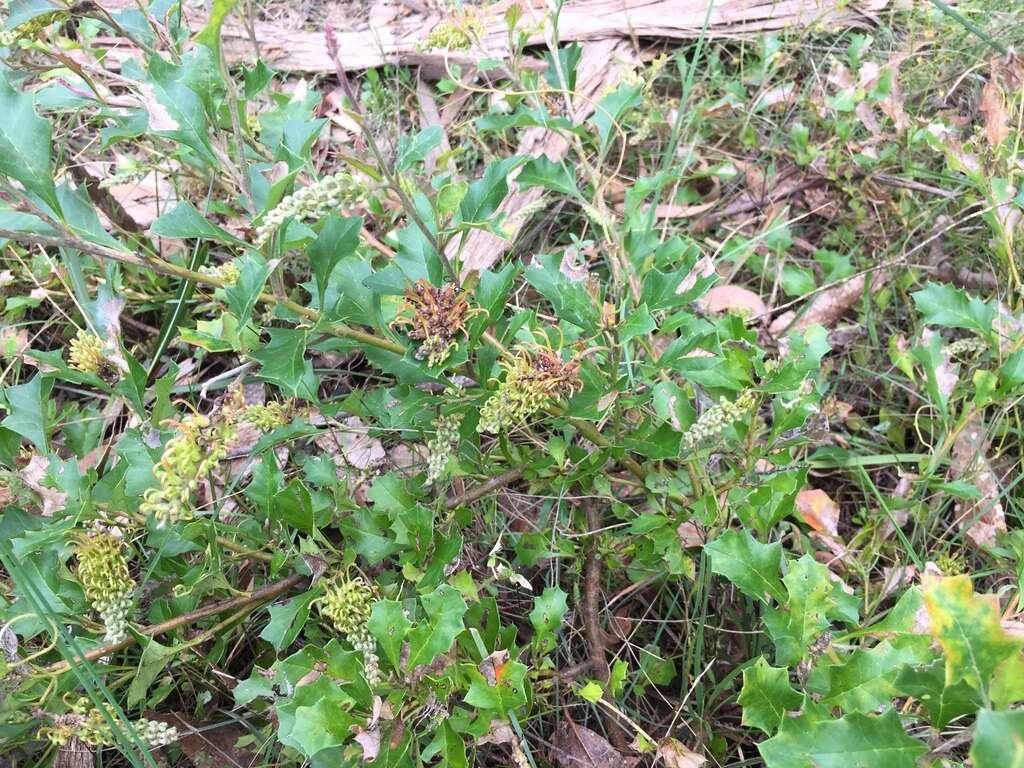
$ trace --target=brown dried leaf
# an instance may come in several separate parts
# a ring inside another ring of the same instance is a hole
[[[961,500],[956,504],[957,524],[978,547],[993,547],[996,543],[997,534],[1007,530],[999,483],[986,457],[987,439],[981,414],[975,414],[956,438],[951,451],[950,476],[954,479],[962,479],[974,484],[980,493],[980,498],[972,500]]]
[[[375,727],[368,730],[358,729],[353,739],[362,747],[362,758],[364,762],[371,762],[377,759],[379,753],[381,741],[381,735],[379,727]]]
[[[487,733],[477,739],[477,745],[490,744],[507,744],[512,752],[512,765],[516,768],[529,768],[530,763],[522,747],[519,739],[507,722],[499,720],[493,720]]]
[[[759,295],[748,289],[732,285],[718,285],[711,288],[697,303],[698,307],[704,312],[714,314],[730,312],[751,317],[759,318],[765,316],[769,311],[767,306]]]
[[[706,532],[699,527],[692,521],[686,521],[678,526],[677,531],[681,544],[683,548],[696,548],[703,547],[707,540]]]
[[[801,516],[814,530],[834,536],[838,534],[839,507],[824,490],[817,489],[803,489],[797,494],[796,503],[796,510]]]
[[[691,750],[675,738],[667,738],[659,745],[657,751],[657,757],[661,759],[668,768],[701,768],[706,762],[706,757]]]
[[[589,729],[567,720],[560,723],[553,736],[550,753],[551,761],[561,768],[622,768],[635,765],[638,758],[627,759],[599,734]]]
[[[693,288],[696,284],[698,279],[704,278],[715,274],[715,268],[713,260],[705,255],[699,258],[685,278],[678,285],[675,293],[678,295],[685,293]]]
[[[50,463],[49,458],[39,455],[33,455],[29,462],[20,473],[21,480],[30,488],[38,494],[42,502],[41,515],[45,517],[51,517],[55,512],[65,509],[67,494],[43,485]]]
[[[1005,102],[1002,91],[994,78],[989,80],[983,88],[981,98],[978,106],[984,117],[985,135],[991,147],[995,148],[1002,144],[1010,134],[1009,116],[1005,106]]]

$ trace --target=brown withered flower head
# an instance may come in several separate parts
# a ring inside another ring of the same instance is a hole
[[[456,337],[464,330],[466,320],[472,313],[464,292],[459,292],[452,283],[441,287],[434,286],[424,278],[406,290],[404,301],[392,326],[409,326],[408,337],[422,342],[416,352],[417,359],[425,359],[431,367],[444,363],[456,345]]]

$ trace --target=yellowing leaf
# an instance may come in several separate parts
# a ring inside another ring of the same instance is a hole
[[[797,494],[796,503],[796,508],[801,516],[814,530],[834,536],[838,535],[839,507],[826,492],[819,489],[804,489]]]
[[[946,658],[946,684],[951,685],[961,679],[981,689],[986,688],[997,666],[1018,649],[1019,644],[1002,629],[998,607],[984,596],[975,594],[969,576],[963,575],[951,577],[925,577],[923,597],[931,624],[931,631],[942,647]]]

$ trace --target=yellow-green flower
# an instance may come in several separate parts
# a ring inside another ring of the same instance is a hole
[[[369,685],[374,686],[380,683],[382,678],[379,665],[379,658],[376,652],[376,643],[367,626],[376,597],[374,590],[362,577],[341,576],[328,584],[324,595],[318,602],[320,613],[331,622],[336,630],[345,637],[354,648],[363,654],[366,679]]]
[[[99,374],[108,364],[102,340],[95,334],[85,329],[80,329],[70,344],[69,361],[71,367],[84,373]]]
[[[96,532],[81,537],[75,549],[78,562],[76,574],[88,601],[101,617],[106,631],[105,638],[106,642],[118,642],[126,636],[128,618],[130,614],[135,583],[131,576],[122,540],[110,533]]]
[[[212,424],[209,418],[199,415],[191,415],[176,423],[180,432],[168,441],[160,460],[153,471],[158,483],[157,487],[146,490],[140,510],[144,515],[152,514],[160,525],[175,523],[193,518],[192,496],[202,481],[226,455],[228,445],[235,436],[234,420],[225,420]]]

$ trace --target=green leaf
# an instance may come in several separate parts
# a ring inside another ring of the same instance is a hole
[[[923,289],[912,294],[918,311],[923,315],[925,324],[956,328],[962,328],[974,330],[987,337],[991,335],[993,322],[995,318],[995,308],[990,304],[970,296],[962,290],[948,283],[932,282]]]
[[[278,652],[291,645],[302,630],[308,617],[310,605],[316,594],[311,591],[291,599],[284,603],[279,603],[269,607],[270,620],[258,636],[272,645]]]
[[[567,610],[567,594],[556,585],[545,589],[543,593],[534,599],[534,606],[529,615],[530,620],[536,632],[535,636],[538,641],[555,632],[561,624]]]
[[[294,479],[274,495],[272,507],[273,517],[305,533],[312,533],[315,528],[314,513],[311,494],[301,480]]]
[[[894,683],[895,672],[905,665],[917,661],[916,655],[911,648],[896,649],[886,640],[871,648],[858,648],[840,664],[828,664],[817,666],[807,684],[807,690],[822,694],[821,703],[833,707],[837,707],[847,712],[870,713],[891,702],[899,693]]]
[[[28,440],[40,451],[44,453],[48,451],[47,434],[49,422],[49,395],[53,380],[38,373],[34,378],[23,384],[9,387],[4,394],[7,414],[0,425]]]
[[[587,292],[583,282],[572,282],[560,271],[560,257],[556,254],[536,256],[525,272],[526,279],[552,306],[557,316],[573,323],[588,332],[593,333],[597,331],[600,318],[599,310]]]
[[[765,607],[763,616],[766,627],[776,647],[776,663],[790,666],[803,660],[810,646],[829,627],[828,614],[837,607],[832,589],[836,586],[830,579],[828,570],[808,553],[792,564],[790,570],[783,579],[788,595],[783,607]]]
[[[589,120],[596,128],[599,135],[601,154],[606,150],[613,132],[622,131],[619,121],[628,111],[640,103],[644,85],[640,84],[621,83],[615,91],[605,97],[598,103],[594,114]]]
[[[575,176],[567,168],[564,163],[554,162],[543,155],[528,161],[515,179],[521,190],[537,187],[569,195],[578,195],[578,191]]]
[[[1014,704],[1024,701],[1024,656],[1020,653],[1014,653],[995,670],[990,692],[990,697],[993,704],[996,708],[1006,708]]]
[[[392,600],[384,599],[376,602],[373,606],[370,618],[367,625],[370,632],[378,642],[378,646],[395,671],[400,671],[400,656],[403,643],[412,624],[406,616],[402,603]]]
[[[321,677],[315,683],[297,688],[290,706],[278,708],[279,718],[279,737],[281,742],[298,750],[309,758],[328,748],[340,746],[352,739],[350,728],[359,721],[346,711],[351,705],[351,698],[344,693],[326,677]]]
[[[771,736],[778,729],[787,712],[799,710],[804,697],[790,686],[787,668],[772,667],[762,655],[755,663],[743,670],[743,685],[737,702],[742,706],[742,724],[758,728]]]
[[[712,571],[726,578],[747,595],[762,602],[767,602],[766,594],[780,602],[785,602],[786,594],[780,579],[782,552],[781,543],[763,544],[754,539],[749,532],[730,529],[703,548],[710,558]]]
[[[417,500],[415,496],[409,492],[402,477],[393,471],[379,476],[375,479],[367,495],[374,505],[374,512],[384,512],[393,516],[401,513],[415,506]]]
[[[477,672],[474,676],[474,680],[465,697],[465,703],[478,708],[491,711],[503,717],[526,703],[525,678],[527,668],[524,664],[513,661],[507,661],[497,669],[496,684],[492,685]]]
[[[916,698],[927,714],[931,725],[939,730],[944,729],[949,722],[958,717],[976,712],[982,705],[981,694],[962,680],[950,686],[945,684],[945,662],[940,659],[926,666],[903,667],[893,679],[893,685],[900,694]]]
[[[871,717],[860,714],[851,714],[837,720],[813,721],[807,717],[784,719],[779,734],[757,746],[767,768],[915,768],[918,757],[928,750],[924,744],[907,736],[896,712],[891,709],[881,716]]]
[[[51,143],[52,135],[50,122],[36,114],[32,96],[12,87],[5,77],[0,74],[0,174],[20,182],[26,189],[40,196],[55,213],[61,213],[53,180],[51,165]]]
[[[143,701],[150,686],[157,677],[181,649],[176,646],[163,646],[152,638],[144,639],[145,646],[139,662],[139,666],[128,690],[128,704],[131,708]]]
[[[449,650],[456,637],[464,628],[463,617],[468,607],[459,592],[446,584],[441,584],[435,591],[419,598],[426,615],[426,621],[417,625],[408,633],[409,653],[406,669],[411,671],[422,665],[430,664],[438,655]]]
[[[324,307],[324,298],[334,269],[342,259],[353,255],[359,242],[359,235],[362,225],[362,217],[341,218],[332,215],[325,221],[317,238],[309,247],[307,253],[314,276],[318,292],[319,306]]]
[[[438,751],[442,759],[440,764],[448,768],[469,768],[465,743],[452,726],[449,720],[445,719],[437,736],[439,742]]]
[[[420,131],[414,136],[403,136],[399,142],[395,170],[399,173],[407,171],[416,165],[422,163],[428,154],[434,149],[440,146],[443,138],[443,131],[440,125],[430,125]]]
[[[484,173],[483,177],[471,183],[460,205],[461,219],[463,223],[485,224],[493,216],[508,193],[508,177],[512,170],[523,162],[525,158],[513,156],[489,164]]]
[[[162,237],[177,239],[201,239],[213,241],[222,244],[243,247],[247,245],[244,241],[206,219],[193,205],[186,201],[180,201],[173,209],[156,219],[149,228],[152,234]]]
[[[157,55],[148,58],[149,85],[144,103],[149,114],[149,130],[177,141],[193,150],[211,167],[217,166],[217,159],[211,148],[207,134],[207,121],[203,102],[192,86],[218,70],[211,60],[210,50],[200,47],[195,47],[182,57],[180,65],[171,64]]]
[[[651,332],[657,327],[657,323],[652,316],[646,304],[641,304],[628,315],[619,328],[619,338],[621,343],[625,343],[638,336],[642,336]]]
[[[267,330],[271,338],[261,349],[251,352],[250,356],[262,365],[260,377],[272,383],[288,395],[316,401],[316,381],[311,362],[304,358],[309,331],[303,329],[285,328],[272,328]]]
[[[245,326],[249,320],[271,270],[262,256],[254,252],[250,252],[235,261],[239,271],[238,281],[224,289],[229,308],[237,319],[239,326]]]
[[[924,602],[931,624],[931,630],[944,650],[946,661],[946,684],[951,685],[961,680],[980,690],[986,690],[996,668],[1008,657],[1019,650],[1019,643],[1009,636],[1001,626],[999,610],[994,603],[975,593],[969,575],[939,578],[926,578],[923,593]]]
[[[988,710],[981,710],[976,721],[974,738],[970,752],[973,768],[1024,768],[1024,711],[995,712]]]
[[[213,0],[208,20],[205,26],[195,37],[195,41],[207,47],[214,53],[215,57],[219,57],[221,46],[221,29],[225,20],[239,0]]]

